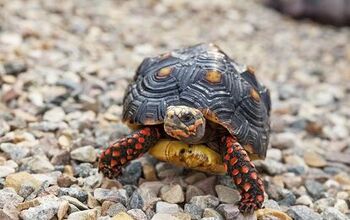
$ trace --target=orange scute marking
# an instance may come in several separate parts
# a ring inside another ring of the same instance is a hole
[[[104,153],[105,155],[109,155],[110,153],[110,148],[108,148]]]
[[[256,200],[260,201],[258,202],[263,202],[264,198],[262,195],[258,195],[257,197],[256,195]]]
[[[232,153],[233,152],[233,148],[232,147],[228,149],[227,152],[228,153]]]
[[[172,71],[172,68],[170,67],[163,67],[165,68],[160,69],[157,74],[158,77],[166,77],[170,75]]]
[[[251,89],[250,92],[251,97],[256,101],[259,102],[260,100],[260,96],[258,92],[254,89]]]
[[[128,144],[132,144],[133,143],[133,139],[128,139],[127,142]]]
[[[235,175],[239,174],[239,170],[238,169],[234,169],[232,172],[232,175],[237,176]]]
[[[249,183],[245,183],[243,187],[244,191],[248,192],[251,187],[251,184]]]
[[[221,76],[223,75],[219,72],[215,70],[210,70],[206,73],[205,78],[206,80],[212,83],[219,83],[221,80]]]
[[[235,165],[237,163],[238,159],[235,157],[233,157],[230,161],[231,166],[232,165]]]
[[[228,161],[230,158],[231,157],[227,154],[226,156],[225,154],[224,160]]]
[[[246,166],[244,166],[241,168],[243,174],[244,173],[248,173],[249,172],[249,168]]]
[[[139,135],[137,134],[133,134],[133,138],[137,139],[138,137],[139,139]]]

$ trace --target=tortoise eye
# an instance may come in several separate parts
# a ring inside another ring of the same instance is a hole
[[[191,114],[187,113],[186,115],[185,113],[182,117],[182,118],[184,121],[188,121],[191,120],[192,116]]]

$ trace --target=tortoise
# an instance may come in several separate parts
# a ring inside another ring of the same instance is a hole
[[[214,168],[210,171],[221,170],[231,176],[241,194],[239,205],[240,211],[244,213],[251,212],[262,207],[264,199],[264,186],[251,159],[264,159],[269,141],[270,125],[270,109],[271,104],[269,90],[263,85],[258,82],[253,69],[239,64],[229,57],[216,45],[204,43],[176,50],[155,57],[145,58],[138,68],[133,82],[129,85],[123,100],[123,109],[122,118],[134,131],[129,135],[114,142],[101,154],[99,162],[99,169],[106,177],[115,178],[121,173],[123,166],[150,150],[155,154],[164,146],[157,144],[162,139],[174,141],[179,141],[190,146],[198,145],[197,155],[206,156],[210,158],[218,154],[224,165],[224,169],[218,169]],[[187,149],[175,150],[177,156],[192,151]],[[157,145],[157,150],[151,149]],[[157,153],[164,154],[165,150]],[[206,170],[204,165],[201,170]],[[202,160],[197,158],[197,162]],[[217,163],[212,161],[208,163]]]

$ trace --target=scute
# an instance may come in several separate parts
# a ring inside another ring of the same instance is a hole
[[[264,158],[269,140],[270,124],[269,119],[271,104],[269,92],[266,88],[258,82],[255,76],[250,70],[239,65],[231,59],[216,46],[212,44],[200,44],[195,46],[177,50],[152,58],[146,58],[138,68],[133,82],[129,86],[124,99],[123,120],[134,125],[150,125],[163,123],[164,118],[167,107],[171,105],[185,105],[197,108],[203,112],[206,118],[225,127],[232,135],[236,136],[243,146],[250,146],[246,148],[253,157]]]

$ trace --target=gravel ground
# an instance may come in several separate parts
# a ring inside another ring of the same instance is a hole
[[[128,166],[118,181],[105,179],[97,172],[97,156],[111,141],[129,132],[120,121],[123,93],[137,66],[145,56],[152,56],[176,48],[201,42],[214,42],[238,62],[253,65],[260,80],[271,89],[273,106],[271,143],[266,160],[256,162],[266,184],[267,197],[265,207],[280,210],[297,220],[342,219],[350,218],[350,48],[350,29],[322,26],[307,21],[296,22],[264,7],[256,1],[197,1],[141,0],[137,1],[77,0],[73,1],[1,0],[0,5],[0,159],[0,219],[91,219],[182,220],[199,219],[208,220],[243,219],[234,205],[240,198],[228,176],[215,176],[175,167],[146,156]],[[254,214],[244,219],[257,219]],[[277,219],[266,216],[261,219]]]

